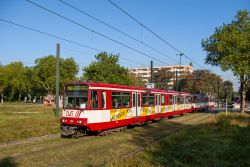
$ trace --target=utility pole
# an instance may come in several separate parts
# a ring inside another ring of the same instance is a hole
[[[60,45],[59,42],[56,46],[56,103],[55,114],[57,118],[59,115],[59,78],[60,80],[59,75],[60,77],[59,69],[59,65],[60,49]]]
[[[220,101],[219,99],[219,95],[220,91],[219,93],[220,85],[220,81],[218,79],[218,108],[220,108],[219,105]]]
[[[178,91],[178,87],[177,76],[177,65],[175,68],[175,81],[176,79],[175,86],[175,91]]]
[[[151,83],[153,83],[153,61],[151,59]]]

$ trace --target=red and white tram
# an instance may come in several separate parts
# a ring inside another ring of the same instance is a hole
[[[64,105],[61,122],[61,136],[72,136],[81,133],[85,134],[91,132],[99,132],[115,128],[142,123],[147,121],[156,120],[166,117],[177,115],[201,109],[208,108],[208,103],[202,103],[200,100],[199,103],[195,102],[193,96],[189,93],[183,92],[167,91],[152,89],[134,87],[111,84],[77,82],[73,82],[65,85]]]

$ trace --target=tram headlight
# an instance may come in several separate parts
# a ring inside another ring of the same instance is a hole
[[[78,120],[77,122],[78,124],[82,124],[82,120]]]

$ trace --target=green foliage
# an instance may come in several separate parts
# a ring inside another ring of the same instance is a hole
[[[89,66],[83,68],[83,75],[82,79],[89,82],[95,82],[108,83],[124,85],[140,85],[139,81],[138,83],[138,78],[130,74],[128,69],[123,67],[119,65],[119,55],[108,54],[104,52],[103,52],[101,53],[100,53],[95,56],[96,60],[97,61],[92,62]]]
[[[0,70],[1,80],[0,79],[1,85],[0,90],[1,88],[1,93],[5,93],[9,95],[9,100],[13,100],[15,99],[15,95],[19,95],[19,99],[20,101],[20,96],[25,92],[27,91],[27,85],[28,79],[26,76],[27,70],[23,65],[21,62],[14,62],[4,66],[2,66]]]
[[[241,86],[241,111],[244,112],[245,99],[245,95],[248,82],[250,74],[250,51],[249,53],[250,47],[250,18],[248,10],[244,10],[238,12],[234,20],[229,24],[225,24],[217,28],[214,33],[208,38],[202,40],[202,45],[203,49],[207,52],[206,63],[217,66],[220,66],[222,70],[231,70],[235,75],[240,76]]]
[[[202,46],[207,53],[206,62],[213,65],[220,66],[224,70],[231,70],[237,75],[244,75],[250,73],[250,52],[249,54],[250,46],[250,18],[247,10],[243,11],[239,11],[237,15],[235,20],[230,24],[224,24],[223,26],[216,28],[215,33],[208,38],[202,41]]]
[[[47,90],[48,94],[53,94],[51,93],[55,92],[56,72],[56,57],[52,55],[48,55],[50,56],[43,57],[38,59],[36,59],[35,64],[36,62],[35,71],[37,76],[37,80],[36,81],[40,83],[43,87],[43,88]],[[75,59],[71,58],[66,59],[60,58],[60,87],[63,88],[63,85],[67,82],[76,80],[76,73],[77,75],[79,69],[78,64],[73,60]]]
[[[175,76],[174,72],[173,72],[166,70],[158,70],[157,73],[156,72],[153,76],[153,80],[155,84],[155,87],[159,89],[166,90],[170,89],[169,88],[169,85],[167,84],[171,81],[169,80],[175,77]]]
[[[52,94],[55,90],[55,82],[56,64],[56,60],[55,56],[49,55],[50,56],[43,57],[36,60],[36,67],[25,67],[22,62],[13,62],[9,64],[0,66],[0,91],[1,99],[3,95],[10,101],[18,100],[20,101],[23,96],[27,96],[29,98],[26,100],[31,100],[31,96],[38,96],[45,95],[46,92]],[[76,75],[78,72],[78,66],[72,57],[66,59],[60,58],[60,86],[63,91],[63,86],[65,82],[76,80]]]
[[[143,80],[141,76],[138,76],[133,73],[129,73],[129,77],[128,75],[130,82],[130,86],[143,87],[145,86],[146,82],[144,81]]]
[[[226,81],[224,82],[221,78],[221,77],[207,70],[194,70],[193,73],[187,73],[183,75],[181,80],[179,80],[178,85],[179,90],[181,91],[194,93],[194,94],[198,93],[209,94],[221,99],[225,97],[225,93],[230,94],[232,94],[233,88],[233,86],[231,82],[230,81]],[[228,98],[231,97],[233,96],[228,96]],[[226,84],[228,86],[223,86]]]

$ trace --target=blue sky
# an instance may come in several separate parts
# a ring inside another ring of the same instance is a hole
[[[250,9],[250,0],[146,0],[112,0],[152,30],[184,53],[189,57],[206,68],[211,70],[224,78],[230,80],[234,83],[234,87],[238,88],[238,82],[231,72],[223,72],[218,68],[205,65],[204,61],[206,54],[201,47],[201,40],[212,34],[217,27],[231,22],[238,10]],[[105,0],[63,0],[66,2],[90,14],[145,43],[160,51],[176,60],[177,61],[173,61],[152,50],[101,24],[56,0],[31,0],[41,5],[96,31],[141,51],[162,61],[162,62],[153,61],[155,66],[170,64],[175,65],[179,60],[177,52],[165,44]],[[124,58],[131,59],[137,63],[130,62],[121,58],[120,64],[129,68],[141,66],[149,66],[151,59],[91,32],[54,15],[31,4],[24,0],[0,0],[0,18],[37,29],[41,31],[55,35],[111,53],[118,54]],[[24,29],[0,21],[0,60],[1,64],[7,64],[14,61],[21,61],[28,66],[32,66],[37,58],[51,54],[55,54],[56,43],[61,43],[61,56],[65,58],[73,56],[81,68],[86,66],[95,60],[93,56],[99,52],[89,49]],[[189,64],[191,61],[183,57],[182,64]],[[195,69],[200,69],[200,67],[193,63]]]

